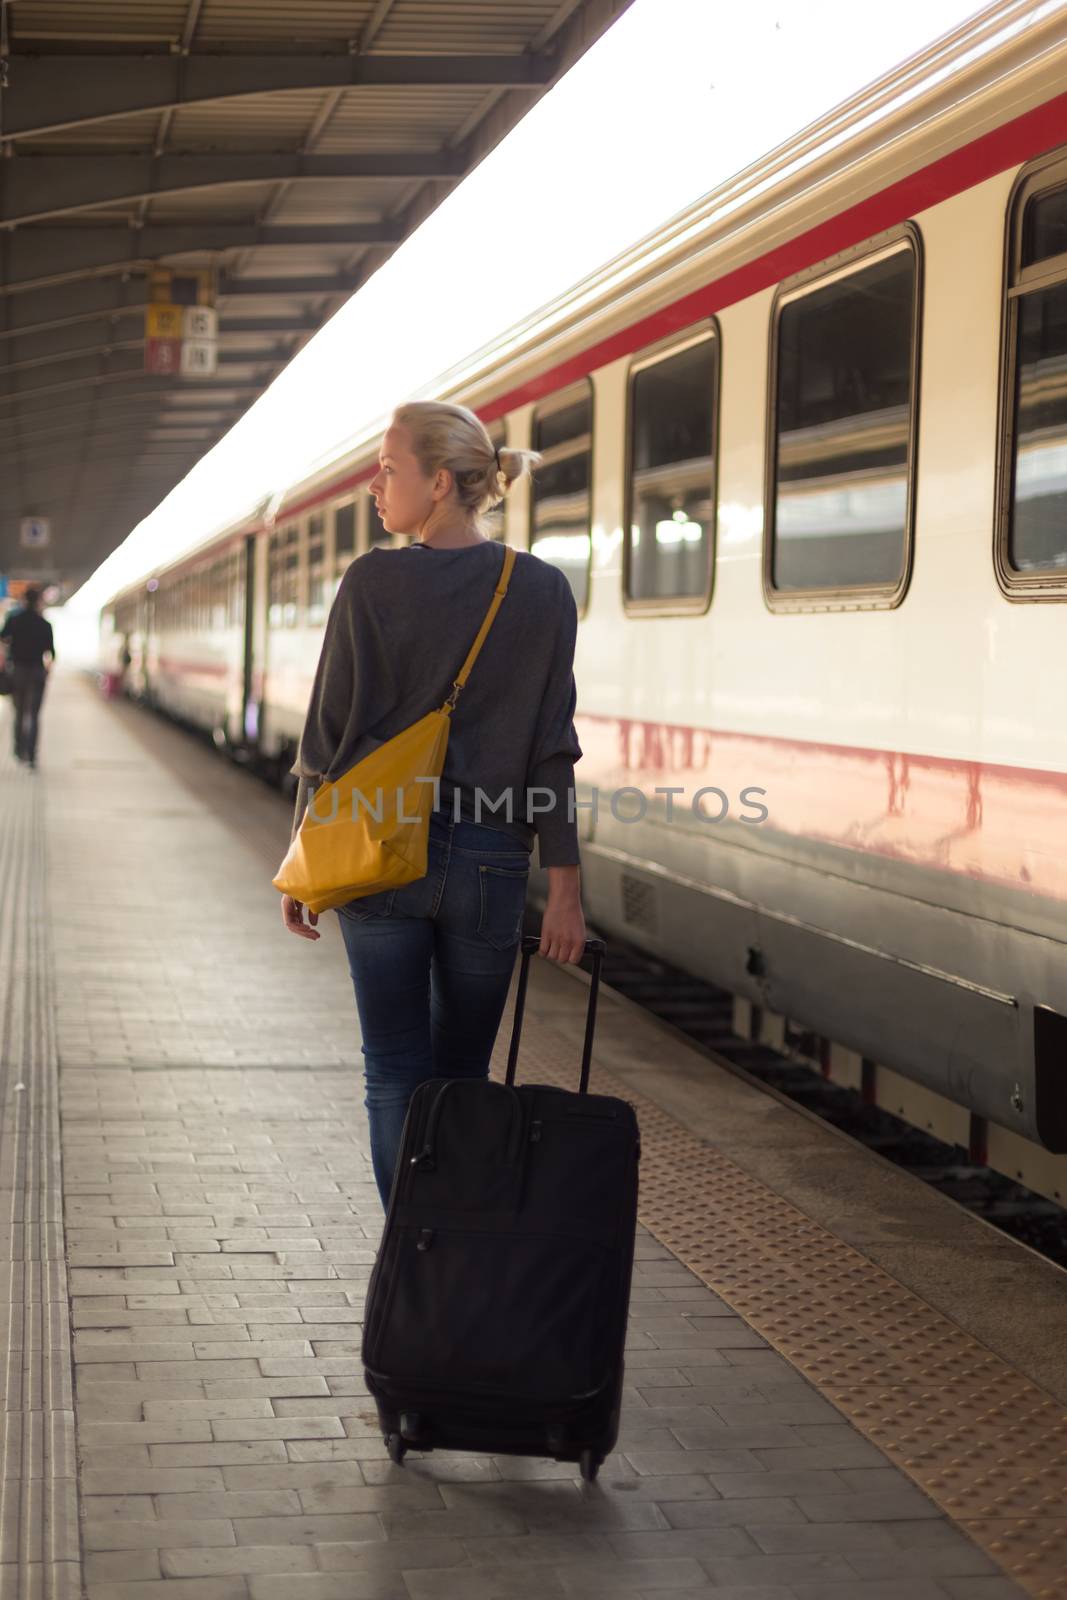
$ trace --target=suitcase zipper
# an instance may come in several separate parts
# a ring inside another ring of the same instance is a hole
[[[409,1165],[419,1170],[435,1170],[434,1147],[442,1104],[446,1094],[460,1082],[469,1080],[453,1079],[442,1085],[435,1097],[428,1116],[423,1148],[410,1158]],[[508,1142],[508,1162],[513,1165],[517,1160],[521,1142],[522,1124],[522,1103],[517,1091],[504,1085],[497,1085],[501,1088],[507,1088],[511,1097],[512,1121]]]

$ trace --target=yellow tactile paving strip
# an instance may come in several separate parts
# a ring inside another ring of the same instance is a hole
[[[673,1253],[737,1311],[1024,1589],[1039,1600],[1067,1600],[1067,1412],[1058,1402],[898,1281],[596,1064],[595,1055],[590,1087],[599,1092],[618,1095],[634,1104],[642,1132],[639,1220]],[[543,1023],[524,1032],[520,1079],[576,1087],[575,1046]]]

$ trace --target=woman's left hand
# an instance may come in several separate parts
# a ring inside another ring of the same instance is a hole
[[[282,895],[282,915],[284,924],[289,931],[301,937],[316,940],[322,936],[315,926],[318,920],[318,914],[308,910],[308,926],[303,921],[304,904],[288,895]]]

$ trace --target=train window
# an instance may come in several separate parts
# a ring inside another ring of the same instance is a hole
[[[768,492],[764,569],[764,592],[771,606],[848,599],[894,604],[904,595],[910,567],[919,306],[918,235],[907,227],[864,248],[828,278],[824,269],[806,273],[799,287],[786,286],[776,302],[772,333]]]
[[[485,517],[486,533],[493,539],[503,542],[506,532],[506,498],[495,507],[491,508]],[[501,420],[488,425],[487,430],[494,449],[504,448],[507,442],[506,424]]]
[[[227,618],[227,579],[229,563],[226,556],[217,558],[211,569],[211,631],[220,632],[225,629]]]
[[[1023,208],[1021,266],[1025,268],[1067,254],[1067,185],[1047,193],[1032,197]]]
[[[1067,596],[1067,170],[1062,154],[1023,176],[1008,212],[1007,302],[1004,320],[1004,359],[995,553],[997,576],[1003,590],[1015,599]]]
[[[282,558],[282,534],[277,529],[270,534],[268,544],[268,627],[277,628],[282,626],[283,565]]]
[[[627,611],[693,611],[706,609],[710,600],[715,511],[715,444],[718,380],[718,335],[713,325],[642,356],[631,366],[628,389],[628,480],[623,553],[625,602]]]
[[[591,489],[593,402],[591,383],[584,379],[580,384],[559,393],[538,407],[534,415],[531,437],[532,448],[542,453],[543,461],[534,473],[530,499],[530,551],[561,570],[570,584],[580,614],[588,604],[591,548]]]
[[[281,562],[282,566],[282,626],[289,628],[297,626],[299,618],[300,598],[299,542],[300,534],[299,524],[292,524],[282,532]]]
[[[326,577],[325,560],[325,519],[323,513],[312,513],[308,523],[308,586],[307,623],[312,626],[323,625],[326,613],[325,581]]]
[[[354,502],[347,502],[335,508],[335,576],[341,576],[354,557],[356,538],[356,507]]]
[[[228,581],[228,621],[231,626],[241,626],[244,618],[244,595],[242,547],[239,543],[231,553]]]

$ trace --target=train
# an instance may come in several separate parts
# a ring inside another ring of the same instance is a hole
[[[578,603],[576,776],[584,906],[590,924],[732,992],[735,1025],[1056,1201],[1067,1195],[1067,653],[1067,27],[1064,10],[1007,3],[989,8],[719,188],[439,380],[433,394],[471,406],[500,443],[540,450],[542,466],[507,497],[492,534],[562,567]],[[368,496],[383,424],[371,418],[350,447],[298,483],[265,486],[263,508],[115,594],[101,612],[101,659],[136,700],[205,730],[219,747],[288,781],[330,605],[346,566],[387,535]]]

